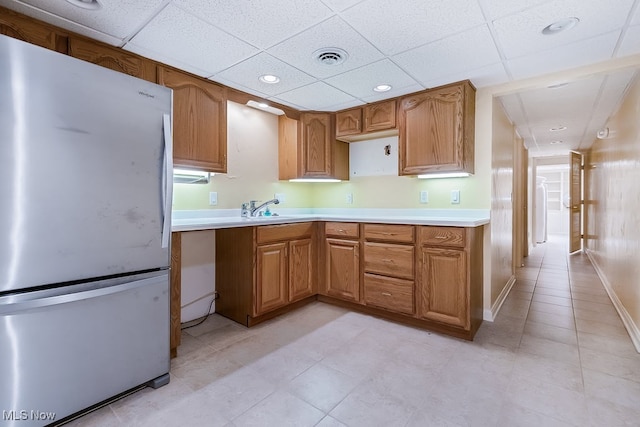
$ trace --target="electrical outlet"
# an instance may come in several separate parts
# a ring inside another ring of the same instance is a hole
[[[428,204],[428,191],[424,190],[422,191],[420,191],[420,203],[426,204],[427,202]]]
[[[460,204],[460,190],[451,190],[451,204]]]
[[[275,193],[273,197],[279,201],[279,203],[284,203],[286,200],[285,193]]]
[[[210,206],[214,206],[217,205],[218,199],[217,192],[210,192],[209,195],[209,204]]]
[[[352,193],[348,193],[346,196],[346,203],[349,204],[353,204],[353,195]]]

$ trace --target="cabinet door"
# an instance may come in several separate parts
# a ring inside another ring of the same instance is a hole
[[[332,173],[333,153],[332,122],[330,113],[306,113],[301,115],[303,129],[302,134],[302,146],[300,151],[301,155],[302,177],[331,177]]]
[[[311,239],[304,239],[289,242],[289,301],[292,302],[310,296],[314,294],[313,277],[314,279],[313,258],[313,247]]]
[[[466,329],[470,329],[470,317],[468,309],[470,303],[467,282],[467,273],[466,253],[461,250],[452,250],[439,248],[421,247],[422,264],[419,303],[419,315],[424,318],[455,326],[462,327]]]
[[[351,301],[360,302],[360,278],[359,255],[359,242],[355,241],[331,239],[326,239],[326,267],[327,295]]]
[[[80,39],[71,38],[69,41],[69,54],[74,57],[80,59],[123,73],[155,83],[157,81],[156,76],[156,68],[153,62],[121,49],[112,48],[95,43]]]
[[[15,13],[7,10],[0,7],[0,34],[4,35],[36,45],[63,53],[67,53],[66,41],[66,37],[58,35],[54,30],[45,25],[19,16]]]
[[[287,242],[257,246],[257,276],[255,294],[255,314],[260,315],[271,310],[284,306],[288,302],[287,289]]]
[[[396,127],[396,104],[395,100],[385,102],[368,105],[364,107],[365,125],[364,132],[372,132],[381,130],[392,129]]]
[[[194,167],[212,172],[218,172],[225,173],[227,169],[226,161],[227,155],[227,113],[225,92],[223,87],[169,68],[159,67],[158,71],[159,83],[173,89],[173,114],[174,162],[176,166]]]
[[[362,108],[358,108],[340,112],[336,114],[336,137],[360,134],[362,131]]]
[[[464,96],[462,85],[454,85],[401,98],[399,112],[399,141],[400,175],[414,175],[428,172],[461,171],[466,169],[465,161],[463,104]]]

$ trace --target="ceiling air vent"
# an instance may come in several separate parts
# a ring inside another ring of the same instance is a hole
[[[324,48],[314,51],[313,56],[316,61],[323,65],[328,66],[333,66],[341,64],[348,59],[348,53],[342,49],[333,47],[329,48]]]

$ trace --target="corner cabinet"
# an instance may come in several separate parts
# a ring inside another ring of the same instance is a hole
[[[334,139],[334,119],[331,113],[302,113],[299,120],[291,119],[285,116],[279,116],[279,179],[284,180],[302,178],[331,178],[348,180],[348,158],[349,154],[348,145]]]
[[[437,172],[474,172],[475,89],[468,80],[402,97],[399,102],[399,175],[414,175]]]
[[[216,312],[246,326],[251,326],[314,298],[317,291],[316,272],[315,223],[311,222],[222,229],[216,230],[216,289],[219,295],[216,305]]]
[[[173,152],[175,165],[195,168],[211,172],[226,173],[227,169],[227,108],[225,88],[221,86],[176,70],[164,67],[158,67],[158,83],[173,89],[173,133],[174,143]]]

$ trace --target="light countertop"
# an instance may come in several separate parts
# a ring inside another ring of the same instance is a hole
[[[278,216],[249,218],[241,218],[239,209],[196,210],[190,211],[174,211],[172,217],[172,231],[178,232],[265,225],[282,224],[311,221],[327,221],[422,225],[469,227],[481,226],[490,223],[489,210],[435,209],[354,209],[273,209]]]

